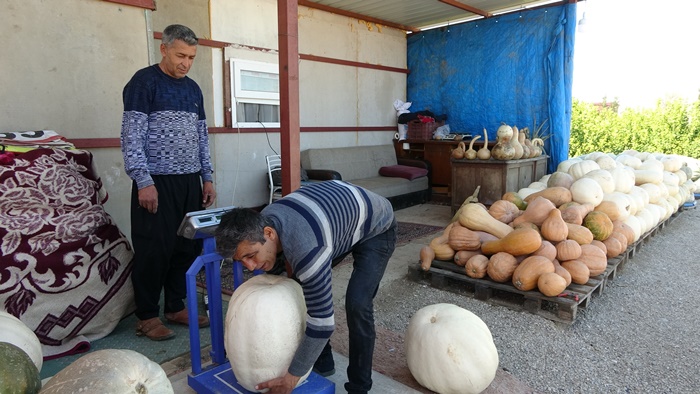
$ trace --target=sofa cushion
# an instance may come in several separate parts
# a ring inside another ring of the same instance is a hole
[[[357,185],[372,191],[382,196],[387,198],[414,192],[424,191],[429,188],[429,184],[428,177],[424,177],[418,178],[412,181],[399,177],[374,176],[372,177],[350,181],[350,183]]]
[[[379,169],[379,174],[383,176],[390,177],[399,177],[411,180],[424,176],[428,175],[428,169],[401,165],[394,165],[392,166],[384,166]]]
[[[398,165],[393,145],[373,145],[371,146],[361,146],[337,148],[314,148],[305,150],[301,152],[301,163],[303,168],[310,169],[324,169],[337,171],[341,176],[343,180],[348,181],[378,176],[378,169],[384,166]]]

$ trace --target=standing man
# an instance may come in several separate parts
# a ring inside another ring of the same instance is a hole
[[[240,208],[227,212],[222,218],[216,232],[217,249],[221,255],[240,261],[249,270],[272,270],[279,254],[302,285],[307,308],[305,335],[285,375],[258,385],[257,390],[270,389],[270,393],[290,393],[302,375],[312,368],[321,375],[328,376],[334,372],[334,364],[329,339],[335,327],[331,274],[332,262],[339,261],[349,253],[354,256],[353,271],[347,288],[345,305],[349,335],[349,362],[347,373],[349,382],[344,385],[348,393],[367,393],[372,387],[372,359],[376,334],[374,324],[373,301],[396,242],[396,222],[391,205],[387,199],[365,189],[340,181],[326,181],[301,188],[264,208],[261,212]]]
[[[198,40],[193,31],[183,25],[171,25],[164,30],[160,47],[162,58],[161,63],[138,70],[123,90],[124,109],[121,136],[121,145],[126,172],[133,181],[131,201],[131,234],[135,254],[132,275],[138,321],[135,334],[154,340],[170,339],[176,334],[160,321],[160,293],[164,291],[164,316],[169,323],[188,325],[188,317],[184,302],[186,295],[185,275],[192,262],[201,253],[202,243],[177,236],[177,229],[186,213],[211,206],[217,196],[212,181],[212,170],[202,92],[196,82],[186,76],[196,56]],[[199,316],[199,327],[206,327],[210,323],[205,316]]]

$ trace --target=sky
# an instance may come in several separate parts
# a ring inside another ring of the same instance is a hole
[[[697,101],[700,93],[700,0],[586,0],[578,3],[578,21],[585,14],[584,28],[577,30],[575,40],[573,98],[589,102],[600,102],[605,97],[610,101],[618,99],[622,107],[653,108],[659,98],[680,97],[689,102]]]

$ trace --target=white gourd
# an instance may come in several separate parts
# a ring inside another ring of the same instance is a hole
[[[638,158],[625,153],[621,154],[616,157],[616,161],[617,161],[623,165],[630,167],[633,169],[637,169],[640,165],[641,167],[642,161]]]
[[[23,322],[11,314],[0,310],[0,336],[0,341],[10,343],[25,351],[41,373],[43,364],[43,355],[40,341],[34,332]]]
[[[615,181],[611,173],[607,170],[601,169],[596,169],[598,170],[593,170],[587,173],[584,177],[592,179],[599,183],[604,193],[611,193],[615,191]]]
[[[634,233],[634,242],[638,241],[642,234],[641,223],[639,219],[636,215],[631,215],[627,218],[623,222],[631,227]]]
[[[591,160],[584,160],[574,164],[569,168],[568,173],[573,176],[574,179],[577,180],[583,177],[589,172],[593,170],[600,169],[599,165],[595,161]]]
[[[596,163],[598,164],[600,168],[606,170],[610,170],[617,167],[617,162],[611,156],[607,155],[603,155],[595,159]]]
[[[657,203],[663,198],[661,189],[659,185],[651,183],[646,183],[639,186],[644,189],[647,193],[649,197],[649,204],[653,204]]]
[[[488,326],[476,315],[467,310],[452,304],[441,303],[427,306],[418,310],[410,320],[405,337],[405,346],[407,363],[411,373],[418,383],[431,390],[443,394],[473,394],[480,393],[488,387],[495,377],[499,362],[498,353]]]
[[[614,202],[617,206],[619,213],[619,220],[623,220],[627,218],[631,214],[632,208],[633,203],[628,195],[624,193],[618,192],[613,192],[605,195],[604,194],[603,201],[609,201]]]
[[[574,164],[579,162],[583,160],[580,158],[570,158],[559,163],[557,167],[557,171],[565,172],[568,173],[569,168]]]
[[[624,193],[628,193],[635,184],[635,178],[633,170],[630,168],[625,166],[621,166],[610,170],[609,171],[614,180],[615,184],[615,191],[623,192]]]
[[[173,388],[165,372],[161,366],[136,351],[125,349],[102,349],[87,354],[77,359],[50,379],[42,388],[40,394],[91,393],[132,393],[169,394],[174,393]]]
[[[254,391],[255,385],[284,375],[287,370],[298,347],[303,338],[306,325],[306,307],[301,286],[293,280],[283,276],[262,274],[254,276],[243,283],[233,294],[226,312],[224,334],[224,345],[234,373],[240,385],[250,391]],[[311,371],[310,369],[298,382],[302,384]]]

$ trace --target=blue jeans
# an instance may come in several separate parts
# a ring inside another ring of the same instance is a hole
[[[344,385],[348,393],[366,393],[372,388],[372,360],[376,334],[374,324],[373,301],[390,258],[394,252],[396,241],[396,220],[386,232],[353,246],[352,253],[354,260],[352,273],[347,288],[345,305],[349,335],[349,364],[347,370],[348,382]]]

